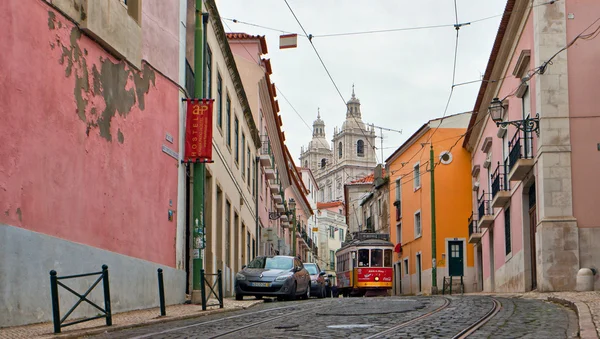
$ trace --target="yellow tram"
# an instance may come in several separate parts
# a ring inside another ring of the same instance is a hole
[[[352,296],[387,295],[393,284],[393,274],[392,257],[394,246],[389,240],[389,234],[363,233],[355,233],[353,239],[345,243],[336,253],[337,265],[336,264],[337,285],[339,292],[345,297]]]

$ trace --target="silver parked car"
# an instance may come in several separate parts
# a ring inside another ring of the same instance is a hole
[[[324,298],[326,295],[326,284],[325,280],[326,272],[320,270],[318,264],[314,263],[304,263],[304,266],[309,273],[311,281],[311,295],[320,298]]]
[[[288,299],[293,300],[298,296],[307,299],[310,297],[310,275],[299,259],[289,256],[261,256],[254,259],[235,276],[235,288],[236,300],[242,300],[244,296],[255,296],[258,300],[264,296],[276,296],[278,300]]]

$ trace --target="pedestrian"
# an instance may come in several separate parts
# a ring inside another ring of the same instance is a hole
[[[335,298],[339,298],[339,293],[338,289],[336,285],[333,285],[331,288],[332,297]]]

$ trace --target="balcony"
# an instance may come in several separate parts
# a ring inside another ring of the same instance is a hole
[[[260,159],[260,163],[263,167],[268,168],[274,167],[273,166],[273,155],[268,137],[267,135],[262,135],[261,138]]]
[[[274,180],[276,177],[275,171],[271,168],[264,168],[264,172],[267,179],[270,180]]]
[[[289,221],[285,220],[282,220],[280,224],[281,227],[285,228],[289,228],[290,224],[289,225]]]
[[[509,143],[509,155],[508,170],[509,172],[508,177],[510,181],[522,181],[532,169],[534,165],[533,148],[533,137],[531,132],[525,133],[517,131]]]
[[[288,220],[288,216],[287,214],[283,214],[280,216],[280,220],[283,222],[284,221],[288,221],[289,219]]]
[[[285,207],[284,205],[280,203],[281,204],[276,204],[276,208],[278,212],[283,212],[285,211]]]
[[[502,208],[509,202],[511,198],[511,194],[509,186],[508,181],[505,174],[507,166],[498,162],[498,166],[494,171],[491,176],[492,182],[491,189],[492,187],[492,199],[491,203],[492,207],[498,208]]]
[[[494,221],[493,208],[491,207],[490,194],[483,191],[482,195],[478,199],[478,218],[479,220],[477,224],[479,229],[490,228]]]
[[[274,196],[273,194],[273,199],[275,202],[276,203],[282,203],[283,199],[281,195],[279,194],[275,194]]]
[[[280,192],[280,187],[279,183],[275,180],[274,180],[269,183],[269,187],[272,194],[275,194]]]
[[[468,220],[469,236],[469,243],[479,243],[481,240],[482,234],[481,230],[478,226],[478,224],[477,220],[474,220],[474,216],[473,213],[472,213]]]

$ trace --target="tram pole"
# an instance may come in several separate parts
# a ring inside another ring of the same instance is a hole
[[[436,223],[435,200],[435,184],[434,167],[435,169],[433,144],[430,144],[430,170],[431,190],[430,194],[431,198],[431,232],[432,272],[432,287],[431,294],[437,294],[437,270],[436,255],[437,257],[436,248]]]

